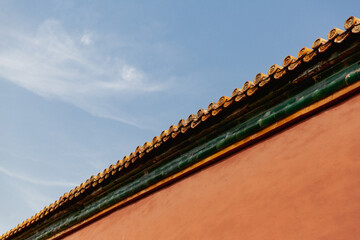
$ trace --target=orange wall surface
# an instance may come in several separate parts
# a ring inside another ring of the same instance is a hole
[[[345,240],[360,239],[360,94],[267,138],[175,183],[131,204],[119,209],[65,237],[66,240],[93,239],[117,239],[122,240],[145,239],[167,240],[176,239],[244,239],[248,240],[281,239],[301,240],[306,239],[328,239]]]

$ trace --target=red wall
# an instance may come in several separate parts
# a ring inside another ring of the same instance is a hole
[[[360,239],[360,94],[340,104],[241,151],[224,160],[112,213],[101,219],[69,235],[64,239],[117,239],[121,240],[136,239],[244,239],[249,240],[262,239],[337,239]]]

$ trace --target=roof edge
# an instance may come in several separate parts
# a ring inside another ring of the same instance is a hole
[[[183,119],[179,121],[178,125],[172,125],[168,130],[164,130],[159,136],[154,137],[151,143],[147,142],[142,146],[138,146],[134,152],[120,160],[95,176],[91,176],[88,180],[62,196],[58,200],[46,207],[41,211],[1,236],[1,240],[8,239],[13,236],[21,236],[23,231],[52,216],[69,203],[81,198],[90,189],[95,190],[99,188],[106,179],[123,172],[135,165],[138,160],[146,158],[162,146],[185,135],[192,129],[197,129],[204,125],[208,124],[211,120],[219,116],[224,112],[231,108],[240,104],[245,104],[248,100],[261,93],[271,85],[277,85],[280,81],[288,78],[288,77],[314,63],[318,58],[327,54],[331,53],[331,49],[341,46],[349,39],[354,38],[358,39],[360,31],[360,19],[353,17],[349,17],[344,23],[345,31],[335,28],[330,31],[326,40],[319,38],[314,41],[311,49],[305,47],[300,50],[297,57],[287,56],[284,60],[283,67],[275,64],[270,67],[268,71],[268,75],[260,73],[255,76],[254,82],[247,81],[241,89],[237,88],[233,91],[231,97],[224,96],[219,99],[217,103],[210,103],[206,110],[200,109],[196,114],[192,114],[185,120]],[[297,84],[308,79],[311,74],[317,73],[315,67],[310,75],[302,73],[292,80],[291,84]],[[262,127],[271,119],[265,118],[253,126]],[[225,137],[216,146],[229,142],[229,138]]]

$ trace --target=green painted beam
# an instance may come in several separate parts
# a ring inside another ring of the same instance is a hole
[[[263,88],[259,89],[254,95],[237,104],[233,104],[230,108],[225,110],[216,117],[190,132],[180,138],[181,140],[170,144],[165,148],[155,149],[153,155],[149,159],[141,160],[116,176],[91,191],[82,199],[76,201],[28,229],[16,235],[11,239],[46,239],[84,220],[122,200],[195,163],[229,146],[314,103],[330,95],[347,86],[359,81],[360,77],[360,51],[360,43],[354,42],[343,49],[339,49],[330,54],[325,55],[314,64],[304,64],[301,69],[280,80],[273,80]],[[298,81],[295,85],[294,80]]]
[[[46,239],[84,220],[126,198],[146,188],[175,173],[180,171],[213,154],[265,128],[298,111],[360,80],[360,71],[358,62],[348,65],[342,63],[327,71],[322,75],[318,75],[323,80],[313,83],[307,88],[298,93],[294,90],[294,86],[291,88],[293,92],[287,90],[286,100],[269,108],[270,103],[263,108],[259,108],[254,112],[252,117],[247,117],[247,121],[236,119],[227,125],[233,127],[221,129],[212,135],[197,140],[197,147],[191,146],[191,150],[181,153],[175,157],[149,170],[138,172],[137,177],[111,190],[97,198],[93,198],[85,204],[78,205],[70,212],[53,222],[45,226],[26,232],[15,238],[18,239]]]

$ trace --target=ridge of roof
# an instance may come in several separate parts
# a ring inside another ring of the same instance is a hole
[[[122,160],[118,160],[116,164],[112,164],[97,175],[93,175],[83,183],[68,192],[64,193],[59,199],[31,217],[21,223],[1,236],[0,240],[8,239],[21,231],[28,228],[48,216],[68,202],[73,200],[84,194],[85,191],[91,188],[95,188],[106,179],[127,168],[138,160],[143,158],[167,142],[171,139],[175,139],[202,124],[212,118],[216,116],[225,109],[236,103],[243,101],[272,81],[280,79],[297,69],[305,63],[311,62],[316,56],[326,52],[333,46],[342,43],[352,35],[360,33],[360,19],[352,16],[345,21],[344,25],[345,31],[337,28],[331,29],[327,35],[327,40],[321,38],[317,38],[312,45],[311,49],[306,47],[301,48],[296,57],[290,55],[286,56],[281,66],[274,64],[269,68],[267,74],[259,73],[255,76],[254,81],[246,81],[241,88],[235,88],[230,97],[226,96],[220,97],[217,103],[211,102],[206,109],[199,109],[196,114],[190,114],[187,119],[181,119],[177,125],[171,125],[168,130],[163,130],[159,136],[155,136],[151,142],[145,142],[142,146],[138,146],[130,155],[124,156]],[[297,83],[300,79],[294,79],[292,83]]]

